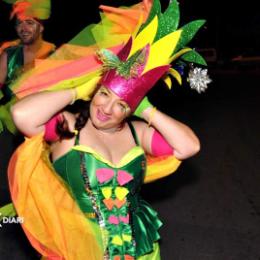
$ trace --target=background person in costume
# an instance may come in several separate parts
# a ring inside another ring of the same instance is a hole
[[[36,60],[45,59],[55,50],[55,45],[44,40],[42,35],[44,28],[43,24],[44,20],[48,19],[50,15],[50,1],[32,0],[27,1],[5,1],[9,3],[13,3],[11,18],[16,18],[16,24],[15,28],[19,39],[12,41],[3,43],[0,58],[0,127],[1,169],[0,167],[1,177],[0,181],[1,187],[1,206],[6,202],[10,201],[9,196],[6,170],[8,161],[12,153],[19,143],[23,140],[23,136],[19,135],[16,128],[13,123],[10,112],[11,105],[16,102],[16,96],[13,92],[11,85],[20,75],[35,67]],[[12,212],[12,207],[9,208]]]
[[[149,180],[149,172],[146,168],[146,153],[156,157],[171,157],[175,164],[170,166],[169,172],[175,171],[181,161],[195,154],[200,150],[199,140],[189,127],[157,110],[150,103],[145,96],[160,78],[164,77],[168,83],[167,74],[170,68],[169,63],[191,49],[175,53],[183,42],[180,30],[166,31],[162,29],[158,18],[160,13],[152,12],[152,16],[137,35],[133,35],[117,55],[105,48],[98,53],[103,69],[102,75],[96,74],[83,84],[71,89],[43,92],[27,96],[15,104],[12,110],[14,120],[20,130],[29,138],[18,149],[12,158],[9,168],[10,187],[14,204],[18,214],[26,219],[23,228],[32,245],[46,258],[56,257],[71,259],[104,259],[160,259],[158,243],[159,236],[158,230],[161,225],[156,213],[139,195],[141,185]],[[74,114],[64,111],[65,107],[78,99],[91,101],[82,104],[79,114]],[[134,121],[127,119],[133,113],[144,121]],[[201,80],[198,90],[204,91],[206,84]],[[189,75],[190,81],[197,85],[193,75]],[[46,141],[50,143],[49,149],[42,137],[42,131]],[[177,71],[171,69],[171,73],[178,77]],[[170,7],[176,7],[175,0]],[[164,176],[157,173],[157,178]],[[194,71],[197,77],[201,74]],[[31,107],[36,108],[32,112]],[[29,156],[31,160],[25,160]]]
[[[11,46],[4,49],[0,57],[0,86],[2,93],[0,104],[3,105],[7,104],[14,96],[11,86],[11,83],[23,73],[28,70],[33,68],[37,59],[43,59],[49,56],[55,50],[55,45],[51,43],[44,41],[42,36],[44,28],[43,24],[43,20],[48,19],[50,14],[50,1],[32,0],[24,1],[18,0],[13,5],[13,10],[11,14],[11,18],[16,17],[16,30],[19,40],[10,42]],[[9,106],[1,107],[1,123],[5,125],[10,132],[14,133],[15,130],[7,114]],[[6,110],[4,113],[4,107]]]
[[[20,40],[18,39],[16,40],[10,41],[6,41],[2,43],[1,42],[0,49],[0,54],[1,56],[2,52],[9,47],[18,45],[20,42]]]

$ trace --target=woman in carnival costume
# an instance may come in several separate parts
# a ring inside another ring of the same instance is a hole
[[[47,259],[160,259],[158,241],[160,237],[158,231],[162,224],[154,210],[139,196],[141,185],[165,176],[175,171],[182,160],[196,154],[200,148],[199,140],[189,127],[159,111],[148,100],[145,96],[161,77],[171,86],[169,73],[181,83],[181,77],[177,70],[171,68],[170,63],[181,58],[202,64],[204,60],[197,53],[189,48],[183,48],[205,21],[196,21],[178,30],[179,12],[177,1],[172,1],[163,15],[160,10],[160,3],[155,0],[147,20],[129,39],[121,48],[99,50],[96,55],[90,54],[89,59],[93,64],[94,70],[89,69],[87,74],[75,76],[56,83],[51,87],[52,91],[45,91],[26,96],[14,105],[12,109],[13,118],[19,130],[29,137],[17,150],[10,161],[9,170],[9,177],[12,199],[18,215],[24,218],[23,228],[33,247]],[[209,80],[204,72],[200,70],[189,75],[190,82],[200,91],[204,90]],[[75,115],[65,110],[67,106],[79,101],[84,100],[79,110]],[[141,118],[141,121],[134,121],[129,117],[133,114]],[[198,80],[198,76],[202,76],[205,80]]]

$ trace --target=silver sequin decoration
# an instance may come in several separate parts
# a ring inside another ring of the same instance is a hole
[[[208,71],[209,70],[196,67],[197,68],[192,68],[189,72],[189,77],[188,75],[187,81],[189,82],[191,89],[195,89],[198,93],[204,92],[207,88],[208,86],[206,85],[212,82],[212,81],[207,74]]]

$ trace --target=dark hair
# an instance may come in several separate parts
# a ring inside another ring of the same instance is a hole
[[[76,115],[75,130],[79,131],[84,127],[87,122],[89,117],[89,113],[90,101],[77,100],[73,105],[71,105],[67,106],[64,110],[72,113]],[[69,139],[74,137],[75,136],[75,132],[71,132],[69,129],[67,120],[65,119],[63,120],[57,124],[56,131],[60,138],[61,139]]]

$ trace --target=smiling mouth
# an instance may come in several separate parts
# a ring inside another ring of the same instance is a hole
[[[104,115],[99,109],[96,114],[97,119],[102,122],[105,122],[109,120],[110,118],[110,116]]]
[[[31,34],[29,33],[23,33],[21,34],[20,34],[22,38],[27,38],[31,36]]]

